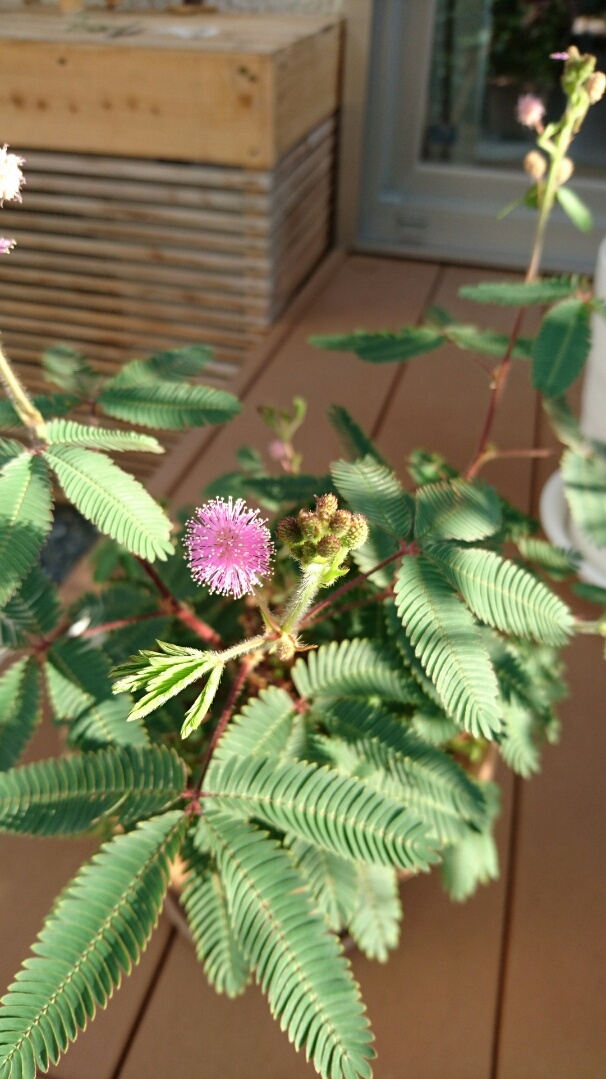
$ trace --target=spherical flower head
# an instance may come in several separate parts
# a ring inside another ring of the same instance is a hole
[[[600,71],[592,73],[585,82],[584,86],[589,98],[590,104],[596,104],[603,97],[606,90],[606,74]]]
[[[574,170],[574,163],[570,158],[564,157],[560,162],[556,174],[556,178],[558,185],[564,184],[572,177]]]
[[[545,107],[541,99],[530,93],[519,96],[517,104],[517,116],[518,122],[524,126],[531,128],[536,129],[541,125],[545,112]]]
[[[8,254],[12,250],[16,243],[15,239],[0,237],[0,254]]]
[[[0,205],[2,205],[4,200],[10,201],[14,200],[21,201],[20,188],[25,181],[20,167],[24,164],[24,159],[8,152],[6,143],[0,151]]]
[[[221,497],[212,500],[196,510],[196,516],[188,522],[185,542],[189,555],[189,564],[194,580],[209,587],[211,592],[218,592],[238,598],[252,591],[269,572],[273,549],[269,530],[265,526],[265,522],[258,517],[258,510],[250,510],[242,499],[233,500],[230,496],[226,502]]]
[[[527,153],[524,159],[523,164],[524,169],[529,176],[538,182],[545,174],[547,167],[547,163],[545,158],[538,150],[532,150]]]
[[[324,523],[328,523],[331,519],[338,509],[338,499],[334,494],[330,493],[320,496],[316,496],[316,513],[319,519]]]
[[[280,462],[287,461],[290,455],[288,446],[282,439],[275,439],[270,442],[268,446],[268,452],[270,457],[274,460]]]

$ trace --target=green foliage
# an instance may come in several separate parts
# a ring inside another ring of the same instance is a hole
[[[390,468],[368,456],[353,463],[341,461],[334,464],[331,471],[334,484],[339,492],[347,501],[353,511],[362,514],[371,522],[395,538],[405,539],[409,534],[412,526],[411,503],[409,496],[404,493],[396,476]]]
[[[27,643],[29,637],[36,635],[46,635],[56,628],[60,615],[59,601],[56,588],[38,565],[34,564],[28,575],[8,602],[0,610],[0,645],[14,648]]]
[[[493,823],[500,809],[499,789],[491,783],[484,785],[489,807],[489,815],[485,827],[479,831],[469,831],[463,838],[446,849],[441,868],[443,886],[452,900],[462,902],[471,896],[480,884],[485,884],[499,877],[498,853],[492,832]]]
[[[105,699],[97,702],[85,711],[81,712],[69,728],[68,739],[70,745],[82,750],[88,750],[106,747],[107,745],[140,747],[149,746],[149,737],[146,729],[141,720],[133,720],[127,721],[131,704],[131,700],[123,695],[114,700]]]
[[[40,458],[25,451],[3,463],[0,473],[0,607],[13,596],[32,568],[51,526],[51,512],[52,508],[50,480],[46,466]]]
[[[386,332],[368,333],[360,331],[347,335],[313,336],[309,342],[317,347],[334,351],[352,352],[361,359],[371,363],[378,364],[405,361],[424,353],[435,350],[444,342],[444,335],[428,327],[406,327],[395,333]]]
[[[214,757],[215,761],[226,761],[230,756],[246,758],[253,756],[277,757],[285,751],[292,731],[295,709],[294,702],[289,694],[281,688],[271,686],[261,691],[259,696],[248,701],[239,715],[235,716],[219,743]]]
[[[534,536],[532,537],[520,537],[517,542],[518,548],[522,556],[529,562],[534,564],[556,580],[563,580],[574,574],[579,569],[580,557],[576,551],[563,549],[553,545],[547,541]]]
[[[352,917],[358,906],[358,866],[351,859],[342,857],[318,847],[314,844],[297,837],[287,837],[287,843],[299,870],[312,894],[328,925],[333,931],[338,932],[349,926]],[[379,872],[382,867],[371,867]]]
[[[102,376],[93,369],[84,356],[76,350],[65,344],[59,344],[48,350],[43,354],[42,363],[45,376],[48,381],[57,385],[68,394],[88,398],[94,394]]]
[[[199,854],[193,849],[188,860],[188,875],[182,897],[182,901],[196,948],[196,953],[210,982],[218,992],[233,998],[243,993],[250,980],[250,969],[242,953],[230,916],[225,887],[221,875],[212,866],[208,857]]]
[[[461,349],[468,350],[491,357],[502,359],[510,348],[510,336],[490,330],[482,330],[472,325],[452,324],[447,327],[444,332],[448,340]],[[531,359],[533,344],[532,339],[518,337],[510,352],[514,359]]]
[[[426,558],[407,556],[398,573],[396,588],[396,606],[406,632],[425,671],[435,687],[446,713],[471,734],[491,738],[502,728],[496,678],[479,633],[471,615],[442,576]]]
[[[45,419],[62,415],[74,408],[79,402],[79,397],[68,394],[53,394],[51,395],[32,395],[31,401]],[[8,399],[0,399],[0,428],[22,426],[22,422],[12,404]]]
[[[354,461],[360,458],[369,456],[376,459],[379,463],[387,466],[387,462],[383,458],[372,440],[359,426],[346,409],[333,404],[328,411],[328,418],[338,436],[344,451],[350,460]]]
[[[327,933],[323,916],[315,907],[311,896],[287,852],[266,831],[216,812],[214,807],[208,812],[207,825],[210,845],[222,873],[231,917],[237,919],[237,938],[243,953],[268,999],[272,1013],[297,1049],[305,1046],[306,1056],[325,1079],[370,1079],[371,1037],[357,987],[335,938]]]
[[[398,661],[377,644],[363,639],[331,643],[309,653],[306,661],[299,657],[292,670],[292,680],[301,697],[314,699],[320,697],[339,698],[366,698],[378,695],[387,700],[408,704],[417,701],[417,689],[401,669]]]
[[[499,746],[503,758],[513,771],[525,778],[529,777],[540,770],[540,762],[538,740],[538,725],[532,711],[520,701],[514,698],[506,707],[505,712],[503,733],[499,741]]]
[[[119,377],[106,384],[98,398],[99,404],[107,415],[138,425],[161,429],[184,430],[192,426],[200,427],[210,424],[220,424],[232,419],[241,409],[234,395],[210,387],[173,382],[155,381],[130,382],[118,381]]]
[[[398,888],[397,877],[393,869],[382,866],[358,865],[356,887],[358,900],[349,921],[349,929],[356,944],[368,959],[385,963],[389,956],[389,951],[398,946],[402,912]]]
[[[13,663],[0,677],[0,773],[16,764],[32,736],[41,718],[41,700],[39,670],[34,658],[23,658]]]
[[[111,697],[111,686],[109,682],[109,663],[100,648],[85,640],[63,637],[54,642],[48,650],[44,666],[47,688],[55,719],[59,721],[70,721],[76,719],[96,705],[100,701]]]
[[[137,385],[162,382],[182,382],[194,377],[201,373],[213,359],[212,350],[204,346],[195,345],[158,352],[143,360],[134,360],[122,366],[119,372],[110,382],[111,386]]]
[[[561,465],[565,494],[574,521],[589,540],[598,547],[606,547],[606,517],[604,510],[606,495],[606,452],[587,447],[583,449],[569,449],[563,455]]]
[[[543,402],[544,409],[557,436],[563,444],[573,449],[584,447],[584,439],[578,421],[572,412],[565,397],[545,398]]]
[[[484,304],[495,304],[513,307],[550,304],[566,298],[574,294],[579,286],[579,279],[575,276],[571,276],[546,278],[540,281],[526,283],[510,282],[486,282],[476,285],[463,286],[459,290],[460,297]]]
[[[104,1008],[123,977],[137,963],[157,922],[168,883],[169,862],[176,854],[184,833],[184,814],[174,811],[153,818],[126,835],[119,835],[104,845],[64,891],[33,947],[34,955],[29,958],[4,997],[0,1009],[0,1079],[35,1079],[37,1068],[47,1072],[50,1063],[56,1064],[60,1055],[94,1016],[98,1006]]]
[[[132,431],[110,430],[81,424],[71,420],[53,419],[46,426],[46,441],[51,445],[81,446],[93,449],[112,451],[133,451],[150,452],[158,454],[164,452],[164,448],[155,438]]]
[[[558,303],[548,311],[543,320],[535,341],[532,371],[534,388],[542,391],[549,398],[558,397],[566,391],[582,372],[589,352],[591,338],[589,321],[590,307],[588,303],[573,297]]]
[[[117,747],[34,763],[0,773],[0,830],[35,835],[73,835],[82,833],[103,818],[113,817],[125,827],[169,808],[183,793],[185,781],[184,765],[176,753],[163,747],[150,746],[145,748]]]
[[[416,493],[415,536],[417,540],[429,539],[433,541],[441,539],[452,539],[468,541],[482,539],[493,534],[501,525],[501,505],[494,489],[480,485],[474,485],[460,478],[425,485]]]
[[[583,232],[589,232],[593,227],[593,216],[590,210],[577,194],[568,186],[562,185],[557,188],[556,197],[562,208],[577,229]]]
[[[114,669],[113,674],[119,677],[113,688],[114,693],[130,692],[146,689],[146,693],[131,709],[129,718],[140,719],[156,710],[168,700],[205,676],[209,676],[207,683],[215,692],[222,672],[222,665],[217,662],[217,654],[188,647],[180,647],[158,642],[161,652],[145,651]],[[202,708],[205,703],[208,708],[213,699],[202,692],[200,705],[197,700],[186,718],[184,738],[200,723],[205,713]]]
[[[153,562],[157,558],[164,560],[174,549],[170,539],[170,521],[140,483],[117,466],[105,455],[84,448],[53,444],[42,454],[53,470],[67,497],[83,515],[102,531],[122,544],[134,554]]]

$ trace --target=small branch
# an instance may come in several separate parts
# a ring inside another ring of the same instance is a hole
[[[351,579],[335,591],[326,599],[317,604],[308,611],[298,628],[302,628],[310,622],[316,619],[318,614],[347,592],[364,582],[376,572],[395,561],[399,558],[408,554],[416,554],[420,552],[418,546],[414,542],[408,545],[404,545],[396,552],[380,562],[370,570]]]
[[[238,699],[250,674],[258,662],[260,657],[247,656],[241,664],[240,669],[233,682],[225,706],[200,763],[200,773],[192,795],[194,802],[199,799],[205,775],[217,745],[227,727]]]
[[[148,619],[161,617],[163,613],[160,609],[152,612],[147,612],[134,616],[116,620],[89,627],[77,635],[82,638],[89,638],[105,632],[110,632],[114,630],[138,623]]]
[[[44,439],[45,433],[45,424],[43,416],[33,403],[19,379],[13,370],[8,359],[0,346],[0,380],[4,385],[8,396],[22,423],[31,430],[39,438]]]
[[[500,400],[506,384],[511,364],[512,355],[519,333],[525,308],[520,307],[517,312],[506,350],[500,365],[496,371],[491,394],[483,428],[475,455],[465,474],[466,480],[471,480],[475,477],[484,458]]]
[[[214,646],[221,645],[221,638],[209,625],[197,617],[189,607],[173,595],[151,564],[144,559],[136,556],[139,563],[153,582],[156,588],[165,601],[168,608],[182,623],[186,625],[204,641]]]
[[[336,610],[311,620],[307,619],[305,621],[306,629],[320,623],[329,617],[337,617],[349,611],[366,606],[370,603],[381,602],[392,595],[392,589],[388,588],[379,593],[368,596],[363,599],[346,604]]]
[[[555,455],[556,451],[549,449],[521,449],[499,450],[494,447],[488,446],[481,457],[475,463],[474,477],[479,472],[484,465],[493,461],[503,459],[537,458],[544,459]]]

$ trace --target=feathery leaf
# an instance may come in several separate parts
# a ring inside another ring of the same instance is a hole
[[[589,352],[591,337],[589,317],[590,305],[584,301],[573,297],[560,302],[550,309],[545,316],[535,341],[532,374],[534,388],[540,390],[548,397],[560,397],[582,372]]]
[[[54,642],[48,651],[45,666],[47,686],[55,718],[59,721],[68,721],[76,719],[100,701],[111,698],[111,684],[109,680],[109,663],[102,650],[86,640],[64,637]]]
[[[587,538],[598,547],[606,547],[606,515],[603,510],[606,503],[606,453],[587,448],[583,450],[570,449],[563,454],[561,468],[566,498],[574,521]]]
[[[123,385],[106,385],[99,396],[98,403],[108,415],[141,426],[164,429],[183,430],[191,426],[201,427],[210,424],[222,424],[233,418],[241,409],[239,402],[232,394],[206,386],[164,382],[151,382]]]
[[[379,463],[388,467],[387,463],[378,450],[373,441],[361,428],[345,408],[334,405],[328,409],[328,418],[338,436],[344,451],[352,461],[369,456],[375,458]]]
[[[493,488],[471,483],[460,478],[422,486],[416,495],[415,536],[420,540],[456,539],[466,541],[482,539],[493,534],[501,526],[501,508],[499,499]]]
[[[0,611],[0,646],[17,647],[25,642],[29,635],[41,635],[50,633],[59,624],[60,608],[57,590],[55,586],[38,565],[34,564],[28,575],[13,596]]]
[[[46,424],[46,440],[49,445],[64,445],[79,446],[108,451],[139,451],[159,454],[164,452],[164,447],[153,437],[133,431],[110,430],[86,425],[72,420],[56,419]]]
[[[435,350],[444,342],[443,335],[428,327],[405,327],[397,332],[370,332],[358,331],[348,335],[314,336],[310,338],[310,344],[327,350],[352,352],[361,359],[371,363],[378,364],[405,361],[424,353]]]
[[[338,461],[332,465],[331,471],[335,486],[339,492],[347,501],[352,510],[365,516],[369,521],[396,538],[404,539],[408,537],[412,524],[411,506],[413,501],[404,493],[397,478],[391,469],[381,464],[373,457],[368,456],[353,463]]]
[[[129,697],[121,696],[117,698],[99,701],[78,716],[69,729],[68,739],[70,745],[82,750],[100,749],[111,745],[120,746],[145,747],[149,745],[149,736],[142,720],[128,720],[129,712],[132,703]]]
[[[402,912],[398,888],[397,876],[394,870],[383,866],[358,865],[357,870],[357,884],[358,902],[349,923],[349,930],[357,946],[369,959],[385,963],[389,956],[389,951],[396,947],[399,940]]]
[[[213,358],[212,350],[204,346],[187,346],[179,348],[161,351],[143,360],[134,360],[123,365],[117,375],[105,384],[105,388],[165,381],[174,382],[181,382],[194,377],[207,367]]]
[[[398,662],[390,657],[380,645],[368,640],[361,639],[329,644],[309,653],[306,660],[299,658],[292,669],[292,678],[300,696],[305,698],[326,697],[367,697],[378,695],[388,700],[404,703],[414,703],[419,698],[416,686],[405,677]]]
[[[462,286],[459,290],[459,296],[480,303],[500,304],[505,306],[546,305],[567,297],[574,293],[580,284],[577,276],[571,277],[554,277],[530,283],[486,282],[475,285]]]
[[[51,527],[52,521],[51,485],[47,468],[41,458],[25,451],[4,463],[0,475],[0,606],[6,604],[27,576],[36,560],[43,542]]]
[[[289,694],[281,688],[270,686],[260,692],[259,696],[248,701],[239,714],[234,717],[219,742],[213,758],[216,761],[223,761],[232,756],[247,758],[253,756],[264,756],[277,758],[286,747],[291,733],[295,716],[294,702]]]
[[[210,982],[218,993],[224,993],[232,999],[243,993],[250,979],[250,971],[241,949],[230,917],[224,883],[219,873],[211,866],[209,858],[194,851],[187,859],[188,874],[181,899],[196,948],[196,954]]]
[[[32,736],[41,718],[41,702],[39,669],[34,657],[17,660],[0,676],[0,771],[4,771],[16,764]]]
[[[31,399],[33,404],[45,419],[65,414],[78,405],[80,399],[72,394],[64,394],[38,395],[33,395]],[[0,428],[22,426],[22,422],[11,402],[7,399],[0,399]]]

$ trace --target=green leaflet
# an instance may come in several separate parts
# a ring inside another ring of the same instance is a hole
[[[429,556],[453,587],[460,591],[468,606],[479,619],[493,627],[507,633],[555,645],[564,644],[573,630],[573,617],[567,605],[534,575],[512,562],[491,551],[441,544],[430,547]]]
[[[181,737],[184,739],[191,735],[203,722],[214,700],[221,680],[224,668],[222,664],[217,664],[210,670],[207,681],[202,691],[188,710],[181,728]]]
[[[472,286],[464,286],[459,289],[459,296],[480,303],[492,303],[506,306],[547,305],[567,297],[574,293],[580,284],[577,276],[570,277],[554,277],[530,283],[487,282]]]
[[[589,208],[571,188],[561,185],[556,190],[556,197],[562,208],[577,229],[583,232],[589,232],[593,227],[593,216]]]
[[[504,716],[504,728],[499,741],[499,748],[503,758],[512,770],[524,778],[529,778],[532,774],[540,772],[540,757],[537,739],[542,726],[537,722],[531,711],[520,701],[514,698],[506,706]]]
[[[38,565],[34,564],[29,574],[12,597],[0,611],[0,646],[16,647],[24,643],[30,635],[41,635],[49,633],[58,625],[60,614],[59,598],[56,587]]]
[[[393,869],[381,866],[358,865],[357,870],[357,889],[358,901],[349,923],[349,930],[357,946],[369,959],[385,963],[389,957],[389,951],[398,946],[402,911],[396,874]]]
[[[69,744],[82,750],[89,750],[103,748],[111,745],[120,746],[144,747],[149,745],[149,736],[143,722],[139,720],[127,721],[132,702],[129,697],[121,696],[116,699],[108,699],[97,702],[81,714],[70,726],[68,736]]]
[[[150,382],[124,385],[109,384],[104,387],[98,399],[99,404],[108,415],[142,426],[164,429],[183,430],[191,426],[201,426],[224,423],[231,419],[240,411],[241,407],[237,399],[229,393],[205,386],[163,382]]]
[[[205,779],[205,792],[210,795],[213,810],[229,813],[233,816],[261,819],[271,826],[309,841],[335,854],[372,864],[393,865],[417,871],[427,869],[436,858],[426,832],[417,815],[360,781],[343,776],[333,770],[302,762],[277,763],[273,758],[256,757],[251,759],[232,758],[221,764],[211,763]]]
[[[55,419],[46,424],[46,434],[45,439],[49,445],[66,445],[87,447],[93,449],[112,451],[139,451],[160,454],[164,452],[164,448],[155,438],[133,431],[109,430],[82,424],[71,420]]]
[[[479,832],[469,830],[466,836],[445,850],[441,871],[442,882],[445,890],[452,900],[462,902],[471,896],[480,884],[486,884],[499,878],[499,866],[498,853],[492,832],[494,821],[500,811],[500,791],[496,785],[490,783],[484,785],[490,810],[486,827]]]
[[[606,547],[606,515],[604,511],[606,496],[606,454],[587,448],[583,450],[568,449],[564,454],[561,461],[561,468],[566,498],[574,521],[589,540],[598,547]]]
[[[0,773],[0,831],[36,835],[75,835],[84,832],[102,818],[115,817],[125,828],[167,808],[182,795],[185,784],[185,767],[176,752],[165,747],[149,746],[145,748],[114,747],[68,757],[37,762]]]
[[[204,346],[195,345],[161,351],[143,360],[134,360],[122,366],[118,374],[106,383],[105,388],[110,387],[156,383],[163,381],[181,382],[200,374],[213,359],[212,350]]]
[[[250,700],[245,704],[240,713],[233,718],[219,742],[213,760],[223,761],[232,756],[244,757],[259,756],[277,757],[286,749],[292,730],[295,713],[294,701],[286,691],[277,687],[271,686],[260,692],[259,696]]]
[[[20,584],[27,576],[36,560],[43,542],[51,528],[52,520],[51,486],[47,468],[41,458],[25,452],[5,462],[0,473],[0,607],[14,595]]]
[[[329,643],[309,653],[306,660],[299,658],[292,669],[292,678],[300,696],[306,698],[325,697],[362,698],[377,695],[389,700],[407,704],[416,702],[419,696],[416,686],[407,679],[399,664],[391,658],[379,644],[364,639]]]
[[[0,1079],[35,1079],[38,1068],[46,1072],[95,1014],[97,1006],[104,1008],[123,977],[139,960],[159,916],[169,880],[169,864],[178,851],[186,825],[183,813],[176,811],[150,819],[131,832],[112,839],[80,871],[61,896],[33,946],[33,952],[4,997],[0,1009]]]
[[[51,395],[33,395],[31,399],[33,404],[45,419],[66,413],[78,405],[80,398],[69,394],[53,394]],[[12,404],[8,399],[0,399],[0,428],[16,426],[22,426],[22,422]]]
[[[41,702],[39,669],[35,658],[23,658],[13,663],[0,677],[0,773],[10,768],[18,761],[31,738],[41,718]]]
[[[461,478],[457,478],[427,485],[420,488],[416,496],[415,535],[418,540],[456,539],[466,541],[482,539],[495,533],[500,526],[502,517],[500,501],[494,489],[480,484],[473,484]]]
[[[122,470],[103,454],[79,447],[55,445],[44,451],[43,456],[52,468],[66,495],[83,516],[134,554],[151,561],[157,558],[163,560],[174,551],[170,538],[170,521],[159,506],[138,481]]]
[[[345,408],[334,405],[329,408],[327,415],[330,422],[337,434],[343,449],[351,461],[368,456],[374,457],[379,463],[389,467],[370,437],[363,431]]]
[[[86,359],[76,350],[65,344],[60,344],[43,352],[42,363],[46,380],[57,385],[68,394],[80,397],[90,397],[94,395],[99,383],[103,376],[92,368]]]
[[[324,1079],[371,1079],[370,1059],[374,1056],[370,1043],[372,1039],[357,986],[336,938],[327,932],[323,916],[317,909],[289,854],[264,831],[216,812],[213,808],[208,814],[208,830],[224,883],[230,913],[242,951],[267,996],[272,1013],[297,1049],[305,1048],[306,1056]]]
[[[408,537],[412,526],[411,503],[410,497],[404,493],[397,478],[391,469],[381,464],[373,457],[368,456],[353,463],[339,461],[333,464],[331,470],[334,483],[338,491],[347,501],[353,511],[364,515],[369,522],[376,525],[391,536],[403,540]]]
[[[357,874],[358,865],[349,859],[338,856],[300,838],[288,837],[287,844],[299,871],[305,880],[330,929],[337,932],[347,927],[354,912],[358,907]]]
[[[471,734],[490,738],[501,729],[501,718],[496,677],[478,630],[470,613],[438,571],[426,558],[407,556],[398,573],[396,588],[396,604],[402,623],[420,661],[435,686],[447,714]]]
[[[12,439],[0,438],[0,472],[5,464],[17,457],[21,456],[24,451],[23,445],[19,442]]]
[[[578,571],[580,560],[578,553],[570,549],[566,550],[553,545],[547,541],[536,537],[520,537],[517,542],[518,549],[523,557],[543,570],[556,580],[564,580]]]
[[[251,973],[242,953],[230,916],[225,889],[221,876],[211,865],[208,858],[193,850],[187,859],[188,875],[181,899],[196,948],[196,953],[208,979],[218,993],[224,993],[232,999],[243,993],[250,980]]]
[[[543,407],[549,418],[552,427],[560,441],[565,445],[573,449],[585,448],[585,440],[578,421],[572,412],[565,397],[543,398]]]
[[[55,641],[47,653],[47,657],[44,667],[48,691],[55,719],[59,721],[67,721],[74,720],[100,702],[111,697],[111,685],[109,681],[109,663],[103,652],[88,640],[63,637]]]
[[[484,355],[501,359],[505,356],[510,344],[510,336],[490,330],[482,330],[472,325],[463,325],[454,323],[445,328],[444,332],[447,340],[464,350],[469,350]],[[511,352],[512,358],[526,360],[531,358],[533,345],[532,339],[518,337]]]
[[[532,375],[534,388],[540,390],[548,397],[560,397],[582,372],[588,355],[591,341],[590,320],[590,304],[573,297],[560,302],[549,310],[543,320],[535,342]]]
[[[119,677],[113,688],[113,693],[132,692],[145,688],[147,692],[131,709],[130,718],[139,719],[149,714],[193,683],[208,674],[216,691],[216,671],[220,679],[223,666],[217,663],[217,654],[192,648],[175,646],[159,641],[160,652],[144,651],[114,669],[112,674]],[[188,725],[196,720],[196,712],[192,710]],[[199,723],[204,717],[200,714]]]
[[[317,347],[334,351],[352,352],[367,362],[378,364],[405,361],[424,353],[435,350],[444,342],[444,335],[428,327],[406,327],[396,332],[367,333],[360,331],[347,335],[314,336],[309,339],[311,344]]]

